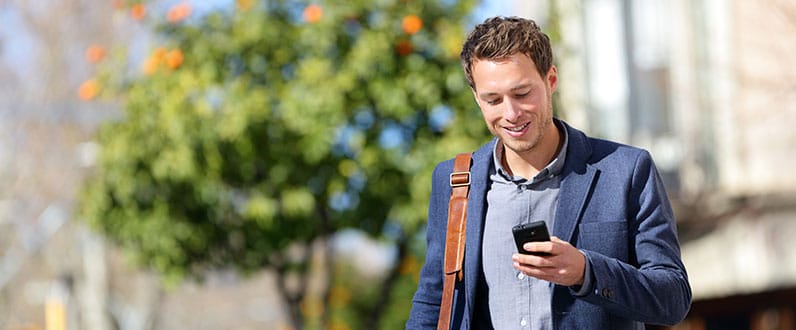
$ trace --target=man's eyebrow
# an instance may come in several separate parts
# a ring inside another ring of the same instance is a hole
[[[533,84],[529,83],[525,83],[527,84],[522,84],[515,86],[510,89],[510,91],[516,91],[528,88],[530,88],[532,91],[534,88]],[[479,93],[478,96],[482,98],[487,98],[493,96],[499,95],[499,93],[493,92],[488,92],[486,93]]]
[[[482,93],[477,95],[482,98],[487,98],[489,97],[498,95],[498,93],[494,92],[489,92],[487,93]]]
[[[529,83],[525,83],[527,84],[521,84],[516,86],[511,89],[513,91],[521,90],[522,89],[529,88],[533,89],[533,85]]]

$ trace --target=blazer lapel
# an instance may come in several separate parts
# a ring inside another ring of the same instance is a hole
[[[589,164],[592,149],[587,137],[581,131],[577,130],[562,122],[568,134],[568,145],[567,156],[562,174],[562,179],[558,204],[556,211],[555,222],[553,226],[553,234],[563,240],[571,242],[574,231],[582,216],[589,196],[599,175],[599,170]]]
[[[553,235],[570,242],[577,224],[579,223],[594,181],[596,180],[598,172],[594,167],[586,166],[585,172],[579,173],[573,171],[566,173],[562,181],[561,186],[558,205],[556,211],[555,222],[553,226]]]

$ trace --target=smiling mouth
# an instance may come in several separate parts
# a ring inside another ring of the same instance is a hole
[[[529,124],[530,123],[526,123],[526,124],[520,126],[514,127],[505,127],[503,128],[509,131],[515,132],[519,132],[525,129]]]

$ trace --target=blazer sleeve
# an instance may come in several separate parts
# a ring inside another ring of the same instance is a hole
[[[412,300],[412,307],[409,319],[406,324],[406,329],[436,329],[439,313],[443,287],[443,268],[448,205],[451,189],[448,182],[448,176],[452,169],[452,160],[437,165],[433,173],[431,195],[429,204],[426,240],[427,244],[426,259],[420,273],[418,288]]]
[[[612,313],[628,318],[651,324],[673,325],[683,320],[689,310],[691,301],[691,290],[684,265],[681,260],[674,216],[660,177],[648,152],[640,151],[636,158],[632,176],[626,196],[626,209],[628,224],[628,242],[631,252],[627,262],[601,253],[587,250],[583,251],[590,264],[593,277],[593,286],[588,294],[579,298],[604,308]]]

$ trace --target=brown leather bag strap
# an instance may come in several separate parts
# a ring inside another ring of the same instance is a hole
[[[444,262],[444,275],[443,292],[437,330],[449,330],[452,311],[453,293],[454,285],[457,279],[461,281],[463,277],[463,263],[466,233],[466,214],[470,181],[471,153],[461,153],[456,156],[453,171],[450,175],[450,182],[452,189],[449,205]]]

